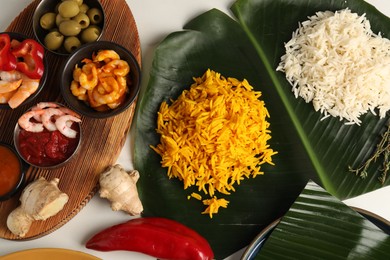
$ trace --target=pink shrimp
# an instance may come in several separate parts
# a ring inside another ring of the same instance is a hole
[[[78,132],[70,128],[71,124],[68,122],[74,122],[78,123],[81,122],[81,119],[73,116],[71,115],[63,115],[56,119],[55,124],[58,130],[65,136],[69,138],[76,138]]]
[[[18,119],[18,123],[20,127],[27,131],[32,132],[42,132],[44,129],[44,127],[42,123],[30,121],[35,116],[41,115],[46,111],[42,110],[30,110],[24,114]]]
[[[59,109],[64,113],[68,115],[71,115],[75,117],[80,119],[82,117],[79,114],[70,109],[66,107],[60,107]]]
[[[66,107],[64,107],[54,102],[41,102],[37,104],[36,105],[32,110],[46,109],[51,108],[55,108],[60,110],[65,114],[73,115],[74,116],[80,118],[80,115],[78,114],[72,110]]]
[[[59,109],[55,108],[46,108],[48,109],[44,109],[44,113],[41,116],[41,120],[43,125],[46,129],[50,131],[54,131],[58,129],[52,119],[60,116],[64,115],[65,113]]]
[[[37,109],[37,110],[41,109],[52,108],[56,108],[60,107],[60,105],[53,102],[40,102],[36,104],[35,108],[32,109]]]
[[[30,109],[33,110],[40,110],[48,108],[55,108],[59,107],[59,105],[55,103],[51,102],[41,102],[35,105],[35,106]],[[39,115],[35,115],[34,118],[37,122],[41,122],[41,116]]]

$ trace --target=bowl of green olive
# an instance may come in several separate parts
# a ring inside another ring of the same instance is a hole
[[[60,55],[68,55],[84,44],[97,41],[102,37],[105,21],[105,12],[99,0],[42,0],[35,10],[33,17],[33,29],[36,39],[50,52]]]

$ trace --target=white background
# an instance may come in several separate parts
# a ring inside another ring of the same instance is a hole
[[[96,196],[72,219],[58,230],[41,238],[29,241],[12,241],[0,239],[0,256],[19,251],[34,248],[63,248],[81,251],[94,255],[103,259],[126,259],[145,260],[154,258],[138,253],[121,251],[113,252],[100,252],[86,249],[84,245],[87,239],[97,232],[106,227],[123,222],[130,218],[127,214],[120,212],[112,212],[107,201]],[[229,14],[233,0],[126,0],[136,20],[140,38],[142,53],[143,80],[142,85],[146,86],[154,48],[165,36],[174,31],[179,31],[191,19],[212,8],[216,8]],[[347,205],[360,207],[373,212],[390,221],[390,208],[387,201],[390,197],[390,186],[374,192],[346,201]],[[13,20],[33,0],[0,0],[0,31],[4,31]],[[132,133],[130,132],[129,137],[118,160],[127,170],[132,169],[131,142]],[[383,13],[390,17],[390,0],[367,0],[374,5]],[[243,249],[228,258],[232,260],[239,259],[243,252]]]

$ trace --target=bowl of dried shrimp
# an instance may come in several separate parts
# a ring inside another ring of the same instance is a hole
[[[130,51],[120,45],[113,42],[105,41],[100,41],[84,45],[69,56],[63,66],[61,78],[61,89],[62,95],[68,105],[77,112],[85,116],[98,119],[111,117],[123,112],[131,106],[135,100],[139,92],[141,75],[140,67],[137,61]]]
[[[22,105],[29,103],[35,99],[43,88],[47,78],[47,63],[43,46],[35,40],[24,35],[14,32],[0,32],[0,109],[14,109]]]
[[[69,108],[59,103],[51,102],[40,102],[33,106],[20,116],[14,130],[14,145],[17,152],[22,159],[27,163],[32,166],[40,168],[58,168],[65,165],[76,154],[81,143],[82,136],[81,127],[81,116]]]

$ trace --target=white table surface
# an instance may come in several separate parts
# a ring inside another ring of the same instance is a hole
[[[88,238],[103,228],[129,220],[129,216],[122,212],[112,212],[107,201],[95,195],[92,199],[73,219],[57,230],[41,238],[28,241],[12,241],[0,239],[0,256],[23,250],[35,248],[63,248],[86,252],[103,259],[124,259],[145,260],[154,258],[138,253],[121,251],[111,252],[101,252],[85,249],[85,243]],[[143,81],[142,86],[146,86],[154,48],[166,35],[172,32],[181,30],[185,23],[200,14],[212,8],[216,8],[230,15],[229,8],[235,0],[126,0],[135,18],[139,32],[142,52]],[[390,186],[346,201],[346,204],[368,210],[390,221],[390,208],[386,200],[390,197]],[[0,0],[0,31],[4,31],[10,23],[32,0]],[[121,164],[128,170],[133,169],[131,148],[132,144],[131,131],[117,162]],[[390,0],[366,0],[385,14],[390,17]],[[227,258],[231,260],[239,259],[244,249]]]

